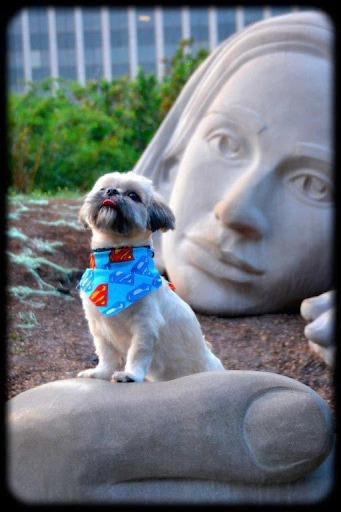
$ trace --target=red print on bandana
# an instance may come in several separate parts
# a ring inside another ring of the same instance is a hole
[[[97,306],[105,306],[107,305],[108,285],[106,284],[99,284],[89,297],[92,302]]]
[[[112,249],[109,255],[109,260],[111,263],[118,262],[122,262],[127,261],[134,260],[133,253],[133,251],[131,247],[127,247],[129,248]]]
[[[96,267],[95,258],[93,254],[94,253],[90,253],[89,263],[89,267],[92,269],[95,269]]]

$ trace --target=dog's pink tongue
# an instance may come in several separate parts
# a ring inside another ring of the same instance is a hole
[[[102,206],[109,206],[116,207],[117,205],[117,203],[111,199],[108,198],[103,201]]]

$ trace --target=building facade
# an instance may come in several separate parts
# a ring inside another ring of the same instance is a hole
[[[110,81],[126,74],[133,78],[141,66],[145,71],[155,73],[160,80],[165,73],[165,62],[173,56],[180,40],[193,38],[192,52],[202,46],[210,51],[230,35],[248,25],[267,17],[280,15],[303,9],[295,6],[271,7],[187,7],[165,7],[39,7],[22,9],[13,16],[7,25],[7,76],[9,91],[21,93],[25,91],[27,81],[37,81],[50,76],[56,78],[60,77],[79,81],[82,85],[88,80],[99,79],[103,77]]]

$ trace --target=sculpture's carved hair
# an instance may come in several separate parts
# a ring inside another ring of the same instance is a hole
[[[145,175],[152,179],[156,188],[163,182],[163,196],[167,201],[166,193],[170,194],[177,170],[181,155],[200,121],[219,92],[229,79],[242,65],[259,56],[284,51],[291,51],[301,53],[308,53],[329,60],[331,59],[333,31],[329,18],[322,12],[300,12],[263,20],[228,38],[214,50],[201,66],[197,69],[185,86],[179,97],[151,142],[134,169],[137,174]],[[169,185],[165,188],[164,183],[168,181]]]

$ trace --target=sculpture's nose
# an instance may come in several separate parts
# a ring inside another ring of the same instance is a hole
[[[105,194],[106,192],[106,196],[111,197],[109,196],[118,195],[119,193],[119,191],[117,189],[113,188],[107,188]]]
[[[237,181],[228,191],[226,195],[215,205],[214,212],[215,216],[224,226],[237,232],[247,238],[258,240],[264,237],[268,230],[268,222],[264,212],[266,203],[264,191],[264,183],[255,183],[251,178],[246,176]],[[260,188],[263,190],[260,195]]]

